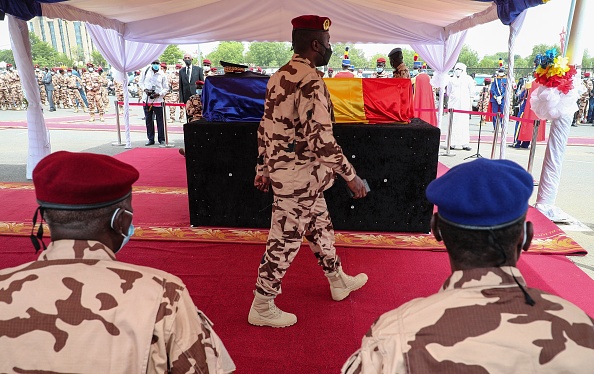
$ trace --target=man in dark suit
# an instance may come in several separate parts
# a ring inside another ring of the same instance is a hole
[[[53,94],[54,90],[53,79],[52,75],[48,67],[44,67],[45,73],[44,77],[42,81],[45,87],[46,92],[48,99],[50,107],[49,111],[52,112],[56,110],[55,107],[53,99]]]
[[[179,103],[185,103],[189,100],[191,96],[196,94],[196,81],[204,81],[204,74],[202,68],[198,66],[192,65],[192,58],[190,54],[185,54],[183,58],[185,64],[186,65],[179,70]]]

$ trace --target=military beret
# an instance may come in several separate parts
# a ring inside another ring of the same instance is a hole
[[[167,67],[167,64],[164,62],[163,62],[159,65],[162,67]]]
[[[590,77],[591,73],[590,75],[590,72],[585,72],[584,75],[584,77]]]
[[[204,59],[203,61],[203,65],[211,65],[211,61],[208,59]]]
[[[334,71],[333,68],[329,68],[328,71],[329,72],[333,72]]]
[[[240,73],[245,72],[245,71],[248,67],[249,66],[238,64],[232,63],[224,61],[220,61],[221,66],[223,66],[225,74],[226,73]]]
[[[180,69],[182,67],[181,64],[178,63],[175,65],[176,69]]]
[[[402,49],[398,47],[393,49],[389,52],[388,57],[389,55],[389,57],[397,53],[398,52],[402,52]]]
[[[94,66],[92,62],[91,64],[90,62],[85,65],[88,67],[93,67]]]
[[[52,209],[71,210],[81,210],[94,209],[109,206],[126,199],[131,193],[132,185],[139,177],[139,172],[132,166],[109,156],[90,153],[75,153],[64,151],[60,151],[48,155],[39,162],[33,171],[32,175],[37,201],[41,207]]]
[[[212,72],[216,72],[217,70],[217,68],[216,67],[212,67],[211,70]]]
[[[377,63],[385,63],[386,61],[386,59],[382,57],[381,57],[377,59]]]
[[[37,63],[36,65],[35,63],[34,68],[39,68],[40,67]]]
[[[7,67],[11,67],[14,66],[10,63],[7,63],[6,66]]]
[[[198,80],[194,83],[198,86],[199,85],[204,85],[204,81],[200,80]]]
[[[315,15],[305,15],[294,18],[291,22],[294,30],[296,29],[315,30],[324,31],[328,31],[331,24],[331,20],[327,17],[322,17]]]
[[[441,177],[431,182],[426,189],[426,195],[429,201],[437,205],[440,217],[452,224],[465,228],[479,230],[500,228],[515,222],[527,212],[529,199],[533,190],[533,180],[531,175],[515,162],[508,160],[493,160],[480,158],[476,160],[461,164],[454,167]]]

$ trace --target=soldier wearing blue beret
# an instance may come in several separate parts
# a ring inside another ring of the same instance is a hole
[[[432,220],[432,233],[438,241],[444,241],[449,257],[452,273],[437,293],[426,298],[415,299],[381,316],[373,325],[363,339],[361,348],[343,366],[342,373],[378,372],[411,373],[592,373],[591,363],[594,358],[594,328],[592,319],[576,306],[560,297],[527,286],[516,264],[521,252],[528,250],[533,236],[532,222],[526,222],[528,202],[533,190],[532,176],[516,163],[506,160],[490,160],[481,158],[455,167],[429,185],[426,191],[427,198],[439,207]]]

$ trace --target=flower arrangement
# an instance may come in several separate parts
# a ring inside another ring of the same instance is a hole
[[[536,65],[534,76],[535,82],[539,84],[538,88],[533,92],[530,98],[532,109],[539,118],[552,120],[556,120],[562,117],[569,118],[578,110],[576,103],[582,89],[575,66],[568,65],[568,59],[562,56],[558,56],[555,48],[548,50],[544,55],[538,54],[534,61]]]
[[[573,77],[577,72],[574,66],[568,65],[568,58],[561,56],[557,56],[557,50],[554,48],[548,51],[543,55],[540,54],[536,55],[534,62],[536,66],[536,70],[534,76],[537,82],[547,87],[555,87],[564,94],[568,94],[573,88]]]

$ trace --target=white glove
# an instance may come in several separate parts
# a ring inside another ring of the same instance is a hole
[[[500,104],[501,106],[502,98],[504,97],[500,96],[496,96],[495,98],[499,106]]]

